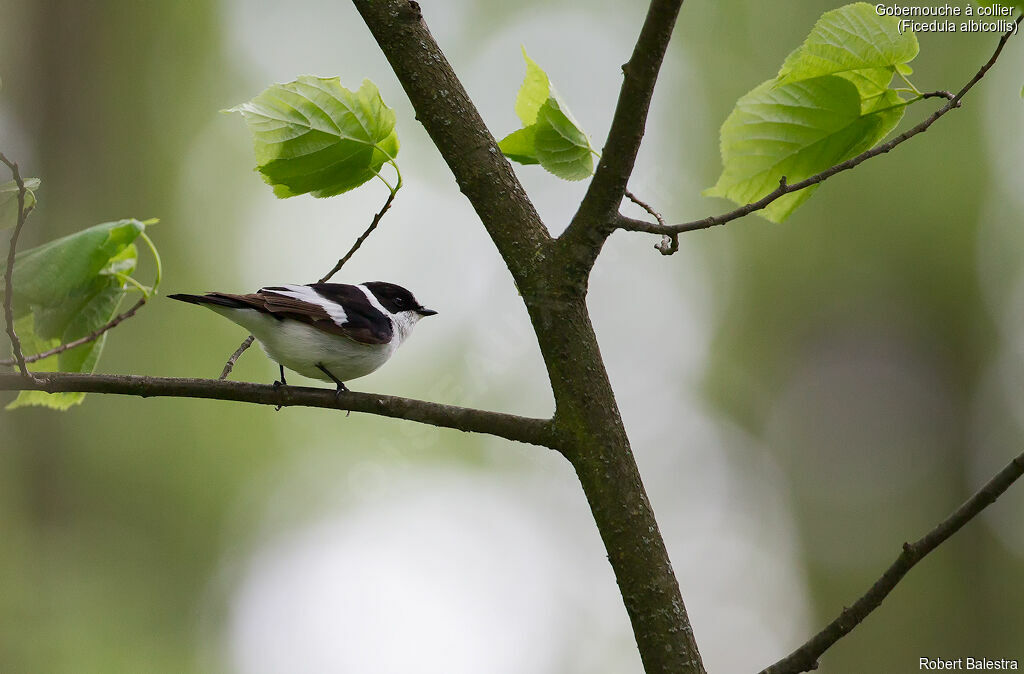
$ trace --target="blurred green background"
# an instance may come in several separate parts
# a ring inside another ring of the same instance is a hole
[[[1024,105],[1019,98],[1024,47],[1018,38],[963,107],[897,151],[832,180],[782,226],[752,218],[684,237],[679,255],[662,259],[647,236],[616,234],[595,270],[589,304],[639,463],[663,528],[709,672],[751,671],[783,656],[864,591],[907,541],[922,535],[1020,450],[1024,380],[1024,217]],[[571,469],[551,452],[389,420],[205,401],[92,397],[66,414],[34,409],[0,414],[0,672],[640,672],[640,664],[610,570]],[[405,187],[380,229],[337,279],[399,281],[439,311],[386,368],[353,388],[546,417],[552,405],[532,333],[509,277],[354,10],[345,3],[244,0],[168,2],[7,0],[0,8],[0,148],[44,183],[23,240],[26,247],[117,217],[161,218],[151,233],[164,255],[164,292],[237,291],[319,278],[362,230],[386,194],[375,185],[332,200],[275,200],[256,174],[242,120],[217,112],[300,74],[339,75],[349,88],[370,76],[397,113]],[[802,0],[781,10],[761,3],[685,3],[631,188],[679,222],[728,209],[727,203],[698,197],[720,171],[716,131],[738,97],[771,75],[829,4]],[[880,610],[821,661],[825,672],[916,672],[918,657],[1024,658],[1024,489],[1018,487],[914,571]],[[520,44],[543,66],[599,147],[610,120],[620,75],[645,12],[644,3],[450,1],[424,4],[425,17],[497,137],[517,128],[512,106],[522,75]],[[100,371],[213,377],[245,333],[208,312],[158,299],[110,335]],[[924,89],[958,89],[992,53],[993,35],[923,34],[914,82]],[[533,167],[516,168],[553,232],[563,227],[586,186],[561,182]],[[256,348],[242,357],[233,377],[269,383],[276,369]],[[937,103],[913,105],[903,126],[925,117]]]

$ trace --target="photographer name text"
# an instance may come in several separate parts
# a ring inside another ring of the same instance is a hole
[[[1006,670],[1019,670],[1019,661],[1008,659],[975,658],[971,657],[951,659],[920,657],[919,662],[919,670],[930,671],[972,670],[977,671]]]

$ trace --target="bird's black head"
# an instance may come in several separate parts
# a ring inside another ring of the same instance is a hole
[[[410,291],[396,284],[380,281],[373,281],[362,284],[376,297],[383,307],[393,314],[405,311],[414,311],[422,316],[435,315],[436,311],[422,307]]]

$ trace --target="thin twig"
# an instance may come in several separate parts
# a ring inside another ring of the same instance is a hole
[[[660,243],[653,246],[663,255],[671,255],[678,251],[679,247],[678,234],[664,234]],[[632,192],[627,189],[624,194],[631,201],[646,211],[656,219],[661,226],[667,226],[663,216],[649,205],[636,197]]]
[[[85,336],[43,352],[25,357],[25,363],[33,363],[53,356],[93,341],[122,322],[132,317],[147,301],[147,297],[142,297],[128,310],[116,316],[103,326]],[[5,366],[14,365],[16,361],[12,359],[0,360],[0,365]]]
[[[329,272],[317,282],[322,283],[327,281],[342,268],[342,267],[353,255],[360,247],[366,239],[375,229],[384,215],[390,207],[395,197],[397,191],[391,191],[384,205],[375,215],[370,225],[356,241],[349,251],[343,256]]]
[[[251,333],[240,345],[231,356],[226,363],[218,379],[221,380],[225,380],[231,372],[239,357],[251,346],[255,338]]]
[[[947,103],[923,121],[890,141],[862,153],[806,179],[787,185],[783,184],[761,199],[720,215],[675,225],[663,226],[624,216],[620,214],[613,218],[613,225],[622,230],[662,234],[669,234],[700,230],[727,223],[766,207],[780,197],[820,183],[836,174],[853,168],[867,160],[888,152],[909,139],[925,131],[936,121],[950,111],[959,107],[963,98],[986,74],[995,63],[1009,38],[1014,34],[1024,15],[1016,17],[1014,27],[1003,34],[992,56],[957,94],[947,97],[944,92],[935,92],[926,96],[948,98]]]
[[[1013,460],[952,514],[915,543],[904,543],[902,552],[870,589],[850,607],[843,609],[839,616],[820,632],[788,656],[763,670],[760,674],[795,674],[816,669],[818,658],[828,649],[862,622],[873,610],[877,608],[893,589],[916,564],[994,502],[1017,480],[1024,474],[1024,452]]]
[[[382,208],[376,213],[369,226],[349,250],[326,275],[319,279],[319,284],[327,281],[342,268],[345,263],[349,260],[378,225],[384,215],[389,209],[398,190],[392,190]],[[219,379],[223,380],[227,378],[240,356],[253,344],[255,337],[250,334],[226,362]]]
[[[211,399],[277,406],[296,406],[344,410],[407,420],[455,430],[493,435],[515,441],[550,447],[558,447],[550,419],[533,418],[386,395],[347,391],[339,396],[334,389],[268,385],[210,379],[196,379],[118,375],[65,373],[40,373],[37,380],[28,380],[16,374],[0,374],[0,390],[38,390],[50,393],[63,392],[101,393],[148,397],[169,397]]]
[[[18,214],[17,223],[13,231],[10,241],[4,278],[4,300],[3,304],[6,330],[11,342],[14,358],[22,377],[33,379],[33,374],[28,370],[21,343],[14,326],[13,307],[13,274],[18,240],[27,218],[28,211],[25,206],[26,188],[17,163],[10,160],[0,151],[0,160],[11,170],[14,180],[18,187]]]

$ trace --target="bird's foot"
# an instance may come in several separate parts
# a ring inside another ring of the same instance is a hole
[[[339,379],[334,375],[321,363],[317,363],[316,367],[326,375],[332,381],[336,384],[335,398],[336,402],[340,404],[343,393],[349,392],[348,387]],[[351,412],[349,409],[347,416]]]
[[[283,387],[288,385],[287,384],[284,372],[283,365],[279,364],[280,380],[276,380],[272,383],[275,390],[279,390]],[[282,409],[282,405],[278,405],[275,407],[275,411],[279,411]]]

